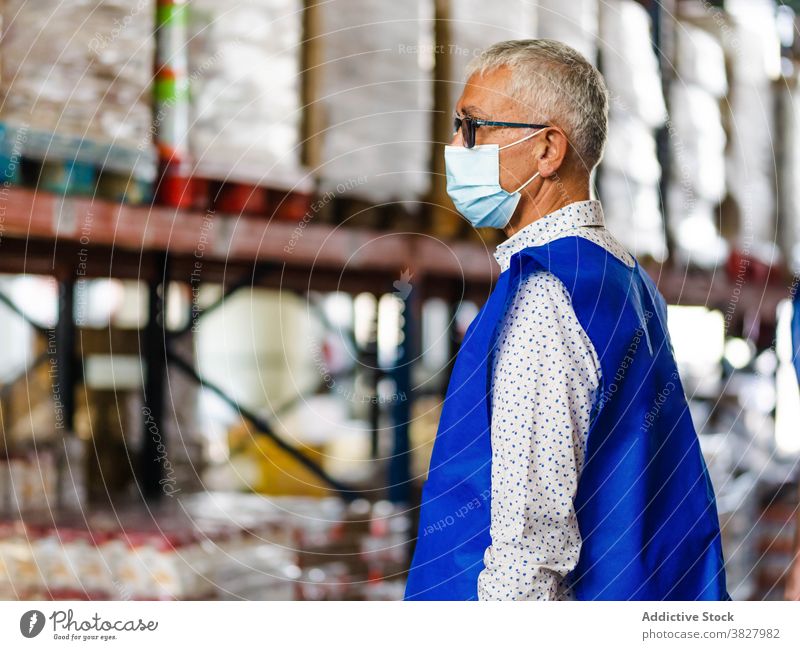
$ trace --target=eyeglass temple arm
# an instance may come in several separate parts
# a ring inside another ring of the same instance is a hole
[[[543,124],[536,124],[522,123],[510,122],[492,121],[480,119],[475,120],[476,125],[497,126],[524,128],[544,128],[550,126]]]

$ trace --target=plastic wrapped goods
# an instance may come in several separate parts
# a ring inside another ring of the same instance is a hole
[[[704,267],[713,268],[726,260],[730,248],[719,234],[717,213],[715,207],[724,197],[726,185],[725,150],[726,136],[722,125],[718,99],[700,86],[675,83],[671,90],[671,116],[668,128],[671,151],[671,175],[670,192],[667,202],[667,222],[680,259]]]
[[[302,22],[302,3],[298,0],[234,0],[223,3],[212,0],[193,0],[189,6],[189,80],[192,102],[189,141],[196,175],[218,179],[294,188],[303,176],[300,166],[301,82],[300,66]]]
[[[322,88],[318,91],[325,127],[323,135],[322,162],[319,171],[321,190],[372,201],[407,200],[422,196],[428,191],[431,143],[433,25],[430,3],[417,0],[401,3],[376,2],[369,0],[334,0],[319,5],[322,36],[318,43],[322,47],[321,68]]]
[[[724,41],[733,62],[733,76],[739,82],[751,82],[760,83],[767,79],[776,80],[780,74],[780,42],[774,12],[776,3],[772,0],[726,0],[725,9],[732,19],[734,26],[729,38]]]
[[[676,27],[676,60],[677,76],[676,85],[682,84],[696,86],[718,98],[724,97],[728,89],[724,51],[719,40],[709,32],[685,22],[679,22]]]
[[[657,58],[651,42],[651,20],[646,10],[634,0],[603,0],[600,13],[600,47],[602,55],[602,68],[611,97],[611,104],[625,111],[639,116],[645,123],[654,128],[663,125],[666,119],[666,108],[661,85],[661,78]]]
[[[705,199],[683,181],[673,180],[667,196],[668,220],[669,228],[675,243],[676,255],[681,262],[707,268],[713,268],[725,262],[730,252],[728,244],[720,235],[718,229],[718,202]]]
[[[674,83],[671,89],[671,120],[669,127],[673,159],[672,172],[673,178],[687,184],[692,190],[705,199],[717,202],[722,200],[725,190],[725,157],[726,135],[723,127],[719,103],[718,99],[699,86],[678,84]]]
[[[602,162],[606,168],[615,170],[623,174],[628,178],[644,185],[657,186],[661,176],[661,168],[656,155],[656,145],[652,130],[638,117],[621,111],[612,110],[609,115],[608,138]]]
[[[155,0],[7,0],[2,4],[3,30],[0,57],[2,61],[2,104],[0,120],[6,127],[6,136],[25,143],[21,154],[37,158],[75,159],[123,172],[132,171],[140,178],[151,179],[155,176],[155,155],[152,149],[151,125],[152,119],[150,84],[153,70]],[[15,135],[19,129],[25,130],[24,139]]]
[[[667,208],[668,226],[676,244],[678,257],[685,262],[712,268],[723,262],[729,254],[729,245],[719,236],[717,206],[723,200],[726,189],[725,149],[727,137],[721,121],[720,100],[728,90],[724,54],[721,43],[711,33],[687,23],[679,23],[676,29],[677,78],[670,86],[670,120],[667,126],[671,151],[671,180]]]
[[[567,3],[562,0],[538,0],[538,37],[562,41],[581,52],[590,62],[595,63],[597,58],[598,8],[598,0],[571,0]]]
[[[738,204],[742,217],[739,224],[738,245],[746,248],[753,242],[770,246],[776,241],[775,162],[774,95],[770,85],[741,84],[734,81],[731,91],[730,100],[733,115],[727,161],[727,180],[731,194]]]
[[[604,168],[600,180],[600,197],[603,201],[606,224],[610,232],[636,256],[648,255],[660,261],[666,258],[666,248],[658,188],[657,185],[643,184],[615,170]]]
[[[657,157],[653,130],[666,122],[666,108],[662,91],[659,65],[651,41],[651,22],[647,10],[632,0],[608,0],[601,3],[599,15],[599,46],[602,58],[602,70],[610,93],[608,149],[604,157],[600,185],[601,196],[606,206],[605,211],[609,229],[636,255],[648,255],[660,260],[667,254],[659,192],[661,169]]]
[[[773,13],[773,3],[759,0],[737,1],[725,5],[732,15],[734,26],[731,39],[726,40],[731,59],[731,78],[729,100],[731,108],[730,143],[727,152],[727,179],[731,195],[738,205],[741,216],[736,245],[747,253],[762,251],[766,262],[770,263],[775,252],[776,228],[775,175],[775,154],[774,95],[772,83],[779,71],[779,44]]]
[[[448,24],[450,42],[447,53],[450,58],[450,68],[453,75],[451,94],[453,107],[463,88],[465,66],[476,56],[489,46],[499,41],[536,38],[537,34],[536,24],[537,14],[535,4],[527,0],[502,0],[490,3],[479,0],[461,0],[451,9],[451,19]]]
[[[606,207],[605,215],[608,228],[636,255],[649,255],[656,259],[662,259],[667,252],[659,196],[659,186],[662,170],[656,154],[656,144],[652,130],[640,117],[612,106],[609,113],[608,138],[602,164],[602,174],[600,178],[601,197]]]

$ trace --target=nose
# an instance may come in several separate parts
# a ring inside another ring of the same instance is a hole
[[[464,146],[461,129],[458,129],[453,135],[450,144],[454,146]]]

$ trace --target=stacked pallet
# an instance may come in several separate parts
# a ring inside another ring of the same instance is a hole
[[[152,112],[150,93],[154,48],[153,32],[154,0],[99,0],[90,4],[79,0],[45,0],[33,4],[24,0],[7,0],[2,7],[3,34],[0,55],[2,61],[0,117],[0,159],[11,182],[28,182],[42,189],[69,194],[99,194],[115,200],[142,202],[148,198],[156,172],[156,162],[151,133]]]

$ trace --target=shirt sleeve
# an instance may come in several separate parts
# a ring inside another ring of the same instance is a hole
[[[582,544],[573,502],[583,461],[590,414],[600,380],[600,367],[593,345],[576,318],[567,289],[555,276],[542,270],[525,276],[505,317],[493,352],[491,396],[491,544],[484,552],[484,568],[478,576],[478,600],[557,600],[575,597],[563,578],[576,566]]]

